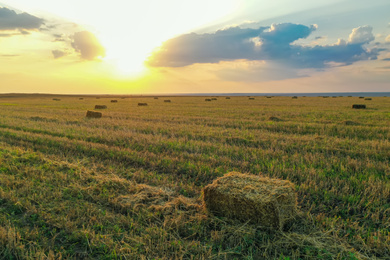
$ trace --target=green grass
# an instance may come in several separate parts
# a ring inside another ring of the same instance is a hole
[[[110,103],[111,98],[75,97],[63,96],[60,101],[53,101],[51,96],[16,97],[2,97],[0,116],[0,259],[77,259],[294,259],[339,259],[390,258],[390,98],[372,98],[366,110],[351,110],[352,104],[366,102],[354,97],[350,98],[324,99],[320,97],[274,97],[270,99],[261,96],[249,101],[247,97],[220,98],[206,103],[203,97],[171,97],[167,98],[139,97],[119,99],[117,103]],[[201,189],[215,179],[231,171],[263,175],[292,181],[296,186],[301,215],[282,230],[271,230],[264,227],[208,215],[202,206]],[[96,104],[108,105],[101,119],[85,119],[86,111],[93,109]],[[149,103],[144,107],[138,107],[138,103]],[[170,99],[172,103],[165,103],[163,99]]]

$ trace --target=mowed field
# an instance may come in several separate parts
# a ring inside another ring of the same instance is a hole
[[[390,97],[377,97],[367,100],[351,97],[324,98],[320,97],[255,97],[254,101],[246,97],[219,97],[208,103],[204,97],[147,97],[109,98],[58,96],[55,102],[51,96],[30,96],[0,97],[0,259],[345,259],[390,259]],[[280,231],[211,215],[206,212],[202,204],[201,189],[215,179],[233,171],[289,180],[295,184],[300,215]],[[96,104],[107,106],[101,119],[89,119],[85,117],[87,110],[92,110]],[[352,104],[366,104],[368,109],[351,109]],[[110,99],[117,99],[118,103],[111,103]],[[146,102],[149,106],[137,106]]]

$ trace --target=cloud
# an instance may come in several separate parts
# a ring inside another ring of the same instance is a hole
[[[19,32],[7,33],[0,33],[0,37],[10,37],[20,35],[26,35],[31,34],[27,31],[23,30],[19,30]]]
[[[388,35],[385,40],[386,43],[390,43],[390,35]]]
[[[54,59],[57,59],[62,57],[66,55],[66,53],[60,50],[53,50],[52,52]]]
[[[328,45],[303,46],[298,44],[294,44],[295,41],[307,38],[311,33],[317,29],[317,25],[306,26],[298,24],[286,23],[281,24],[274,24],[269,27],[260,27],[256,29],[233,27],[226,29],[217,31],[211,34],[185,34],[169,40],[164,43],[159,50],[152,55],[147,62],[150,66],[161,67],[176,67],[185,66],[196,63],[217,63],[222,61],[245,60],[270,61],[294,68],[322,68],[331,67],[336,64],[341,65],[348,65],[360,60],[376,59],[379,51],[378,49],[367,50],[363,45],[375,39],[372,33],[372,28],[368,26],[364,26],[353,29],[348,41],[340,40],[336,44]]]
[[[86,31],[80,31],[82,32],[77,32],[72,36],[73,40],[71,44],[75,51],[79,53],[82,59],[91,60],[93,60],[100,57],[104,57],[105,55],[105,49],[101,45],[95,36],[95,35],[90,32]]]
[[[0,56],[5,57],[17,57],[21,55],[13,54],[3,54]]]
[[[351,44],[363,44],[368,43],[374,40],[375,38],[373,34],[372,35],[372,30],[373,28],[369,26],[359,26],[361,27],[355,28],[353,29],[351,34],[349,36],[349,41],[347,41]]]
[[[2,9],[0,6],[0,30],[13,30],[17,29],[22,30],[28,30],[39,29],[41,25],[43,25],[44,24],[44,20],[40,18],[31,15],[27,13],[22,13],[18,14],[14,11],[4,7]]]

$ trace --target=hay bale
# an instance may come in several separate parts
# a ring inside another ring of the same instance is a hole
[[[353,104],[352,107],[354,109],[366,109],[366,105],[362,104]]]
[[[323,96],[323,98],[329,98],[329,96]]]
[[[256,98],[249,98],[249,100],[254,100]]]
[[[269,120],[277,122],[279,121],[283,121],[283,120],[277,117],[273,116],[272,116],[268,118],[270,119]]]
[[[230,97],[226,97],[226,99],[232,99]]]
[[[154,99],[158,99],[158,97],[154,97]]]
[[[266,96],[266,98],[272,98],[272,96]]]
[[[105,105],[95,105],[95,109],[107,109],[107,106]]]
[[[138,103],[138,106],[147,106],[149,104],[145,103]]]
[[[285,222],[295,217],[297,213],[297,202],[295,190],[293,185],[290,181],[267,178],[266,177],[243,174],[236,172],[231,172],[215,180],[212,184],[208,185],[202,190],[204,202],[207,210],[211,213],[217,215],[240,220],[245,222],[249,222],[269,227],[282,228]]]
[[[102,113],[101,112],[93,111],[88,110],[86,116],[88,118],[100,118],[102,117]]]
[[[111,103],[117,103],[119,101],[117,100],[111,100]]]
[[[372,98],[366,98],[363,100],[372,100]]]
[[[83,100],[85,98],[79,98],[79,100]]]
[[[364,97],[359,97],[359,99],[364,99]]]
[[[170,103],[172,101],[170,100],[164,100],[164,102]]]
[[[205,101],[213,101],[210,99],[205,99]]]
[[[55,101],[60,101],[62,99],[54,98],[52,99]]]
[[[217,100],[217,98],[211,98],[211,100]]]
[[[297,99],[298,97],[297,96],[293,96],[292,99]]]
[[[352,121],[346,120],[348,121],[344,121],[344,124],[347,125],[359,125],[359,123]]]

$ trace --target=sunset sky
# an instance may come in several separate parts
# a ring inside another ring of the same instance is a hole
[[[240,93],[375,92],[390,92],[390,0],[331,0],[323,1],[301,0],[275,0],[271,1],[253,0],[110,0],[70,0],[64,1],[42,0],[0,0],[0,93],[124,94],[179,93]]]

